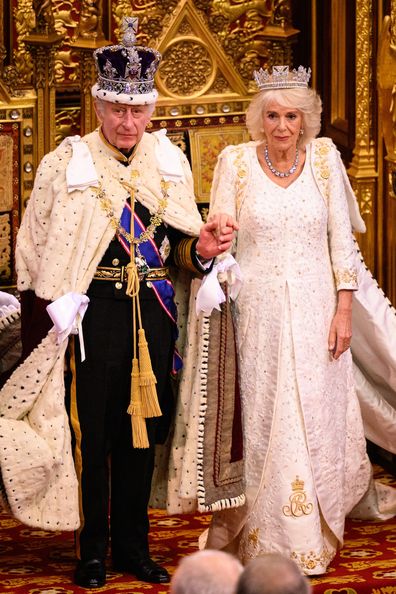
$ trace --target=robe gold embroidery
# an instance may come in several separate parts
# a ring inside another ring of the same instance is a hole
[[[306,503],[307,497],[304,491],[304,481],[300,480],[298,476],[296,476],[296,480],[292,482],[292,489],[293,493],[289,496],[290,505],[283,506],[282,510],[285,516],[289,516],[300,517],[305,515],[309,515],[313,510],[313,503]]]

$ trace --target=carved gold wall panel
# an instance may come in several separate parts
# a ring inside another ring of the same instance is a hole
[[[391,2],[391,14],[385,16],[382,25],[379,44],[377,74],[379,103],[378,107],[380,127],[380,138],[383,137],[385,148],[385,157],[384,161],[385,179],[381,215],[381,229],[384,241],[383,255],[384,263],[384,282],[387,292],[393,303],[396,303],[396,2]]]
[[[189,134],[191,145],[191,160],[195,173],[194,179],[195,183],[195,194],[199,202],[208,202],[209,200],[213,174],[213,168],[219,154],[224,147],[231,144],[237,144],[249,141],[249,136],[245,126],[222,126],[220,130],[217,128],[211,128],[195,130],[191,130]]]
[[[159,36],[148,41],[163,54],[163,60],[158,73],[158,86],[161,93],[159,105],[174,105],[176,100],[181,105],[200,103],[209,114],[213,108],[217,112],[216,106],[221,101],[231,101],[236,98],[248,97],[255,89],[252,80],[253,70],[261,66],[268,67],[276,57],[285,63],[290,62],[292,45],[295,41],[297,32],[291,25],[291,13],[286,11],[282,22],[280,12],[281,4],[288,4],[290,9],[290,3],[270,3],[260,0],[249,2],[229,2],[225,0],[209,2],[193,2],[189,0],[182,0],[171,13],[161,11],[158,7],[166,8],[166,3],[156,5],[157,15],[148,16],[148,29],[156,30],[155,24],[163,18],[164,25]]]
[[[25,39],[34,29],[41,26],[41,30],[45,29],[45,24],[53,19],[53,26],[56,33],[65,39],[64,45],[58,50],[56,58],[56,82],[61,83],[74,83],[78,78],[78,63],[70,53],[70,42],[73,38],[77,29],[80,10],[76,7],[80,4],[74,0],[11,0],[14,14],[15,37],[13,51],[13,61],[21,81],[26,84],[32,83],[33,66],[31,54],[26,46]]]
[[[367,229],[366,233],[359,238],[359,243],[368,265],[373,272],[377,267],[375,238],[376,228],[376,214],[377,182],[378,176],[373,124],[374,112],[373,96],[375,91],[373,87],[373,21],[372,17],[373,5],[372,0],[356,0],[356,69],[355,76],[356,98],[355,145],[352,162],[348,171]]]
[[[77,134],[80,130],[80,113],[81,111],[79,107],[66,107],[63,109],[59,109],[56,114],[56,126],[57,134],[55,140],[56,144],[59,144],[63,138]]]
[[[24,39],[39,25],[53,20],[55,31],[64,38],[64,45],[57,51],[56,64],[56,82],[64,84],[78,83],[79,63],[71,48],[74,39],[79,36],[89,39],[93,37],[103,38],[103,31],[115,40],[119,39],[119,26],[123,15],[134,15],[140,18],[140,30],[138,39],[141,44],[156,45],[158,40],[171,30],[179,14],[193,13],[193,26],[188,18],[181,20],[178,36],[194,35],[192,41],[197,44],[196,24],[199,19],[205,36],[197,39],[203,50],[207,49],[203,42],[210,36],[224,54],[227,62],[235,68],[246,86],[252,88],[252,70],[262,65],[269,65],[276,61],[290,62],[292,46],[298,33],[292,26],[291,0],[252,0],[245,2],[234,0],[190,1],[162,0],[158,2],[139,0],[11,0],[11,10],[13,14],[13,62],[22,83],[30,84],[32,77],[32,60]],[[184,79],[189,79],[186,71]]]
[[[14,257],[15,241],[21,214],[32,189],[34,168],[34,148],[33,109],[26,98],[23,104],[12,103],[10,98],[0,86],[0,286],[10,286],[15,282]]]
[[[393,21],[390,15],[386,15],[383,22],[379,45],[378,62],[379,111],[381,119],[381,127],[388,158],[396,162],[396,25]]]
[[[8,211],[12,210],[13,204],[13,171],[12,167],[13,161],[13,151],[14,143],[12,137],[4,133],[0,135],[0,211]],[[0,124],[0,132],[2,131],[2,127]]]

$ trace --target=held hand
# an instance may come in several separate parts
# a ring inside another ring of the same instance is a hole
[[[341,355],[344,352],[350,347],[352,334],[352,314],[351,309],[338,309],[331,323],[329,335],[329,350],[336,361]]]
[[[211,217],[209,221],[202,226],[197,244],[197,251],[204,259],[210,259],[215,257],[228,250],[232,243],[234,236],[234,231],[238,229],[238,225],[230,215],[219,214]]]
[[[215,222],[217,226],[215,233],[218,236],[227,232],[227,229],[231,228],[235,230],[239,229],[238,222],[234,221],[233,217],[228,214],[224,213],[219,213],[208,216],[208,222]]]

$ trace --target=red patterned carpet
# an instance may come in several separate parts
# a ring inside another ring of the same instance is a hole
[[[74,554],[73,535],[69,533],[46,532],[21,525],[6,513],[0,513],[0,594],[80,594],[87,591],[73,585]],[[337,556],[325,576],[312,579],[314,594],[396,594],[396,518],[385,522],[373,522],[347,521],[344,547]],[[155,510],[151,512],[151,550],[154,558],[173,572],[179,560],[187,554],[197,549],[197,538],[210,522],[210,515],[195,514],[180,516],[167,516],[163,511]],[[93,591],[111,594],[168,594],[168,586],[147,584],[134,580],[132,576],[126,576],[109,570],[107,586]],[[395,479],[383,473],[380,480],[396,485]]]

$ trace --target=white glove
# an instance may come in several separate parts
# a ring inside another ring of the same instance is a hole
[[[215,263],[210,273],[203,278],[201,285],[197,293],[196,304],[196,310],[197,316],[201,311],[209,316],[214,308],[220,310],[220,304],[226,300],[225,295],[220,285],[220,282],[228,282],[230,299],[236,300],[242,284],[243,278],[238,264],[231,254],[226,254],[225,257],[217,258]]]
[[[82,320],[88,306],[89,298],[85,295],[73,292],[69,292],[48,305],[46,309],[54,324],[54,329],[57,334],[58,345],[71,334],[78,334],[80,339],[81,361],[85,361],[85,353],[82,329]]]
[[[0,307],[5,306],[11,306],[16,309],[19,310],[20,308],[20,304],[18,300],[15,296],[11,294],[6,292],[0,291]]]

